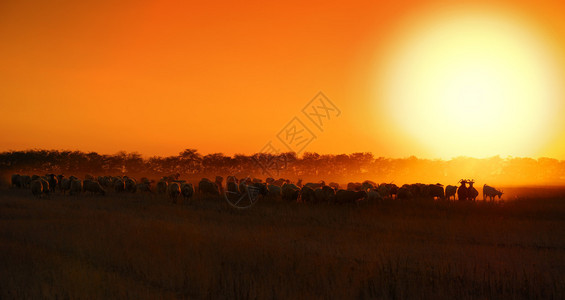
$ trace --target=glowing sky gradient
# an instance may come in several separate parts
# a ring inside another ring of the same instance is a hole
[[[266,1],[227,2],[163,1],[13,1],[0,3],[0,137],[0,151],[36,148],[81,150],[114,153],[121,150],[139,152],[145,155],[174,155],[186,148],[196,148],[202,153],[222,152],[226,154],[259,152],[295,116],[307,121],[300,110],[321,90],[341,111],[340,116],[327,121],[321,130],[308,123],[317,138],[304,150],[329,153],[373,152],[376,156],[397,157],[450,158],[456,154],[437,150],[409,134],[387,109],[389,103],[380,96],[381,72],[395,57],[389,50],[419,20],[449,9],[465,10],[466,5],[473,5],[473,9],[487,13],[509,11],[527,28],[540,34],[539,39],[552,54],[552,61],[559,69],[565,59],[565,19],[562,14],[563,4],[559,1],[457,1],[457,7],[450,1],[363,1],[288,1],[277,3]],[[547,156],[565,160],[565,118],[554,118],[549,125],[552,135],[526,153],[513,147],[501,150],[500,156],[514,155]],[[562,99],[557,99],[553,111],[562,116]],[[492,153],[479,151],[460,154],[481,157]],[[554,78],[556,86],[565,86],[563,78]]]

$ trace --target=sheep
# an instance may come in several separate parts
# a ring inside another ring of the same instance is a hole
[[[160,194],[165,194],[167,191],[168,184],[166,180],[162,179],[157,183],[157,192]]]
[[[452,196],[454,201],[457,191],[457,186],[449,185],[447,185],[445,189],[445,195],[447,199],[447,200],[451,200],[451,198]]]
[[[307,184],[303,186],[300,193],[300,201],[305,203],[316,202],[315,193],[313,188],[312,188]]]
[[[413,194],[410,189],[408,185],[404,185],[398,189],[397,194],[397,199],[408,199],[413,197]]]
[[[349,182],[347,185],[347,190],[352,191],[360,191],[362,186],[362,184],[358,182]]]
[[[267,184],[268,194],[271,197],[281,197],[282,193],[282,188],[279,186],[273,184],[269,184],[268,186]]]
[[[351,203],[357,203],[362,200],[367,198],[367,192],[365,191],[357,191],[345,190],[341,189],[336,192],[336,201],[338,204]]]
[[[176,203],[177,198],[181,193],[180,187],[179,183],[175,182],[173,182],[168,185],[168,190],[167,192],[170,198],[172,199],[173,203]]]
[[[365,180],[361,185],[361,189],[364,191],[375,188],[378,185],[374,182],[369,180]]]
[[[272,184],[277,186],[282,187],[282,185],[286,183],[291,183],[287,180],[282,178],[279,178],[279,179],[272,182]]]
[[[242,194],[251,192],[252,190],[253,194],[252,195],[256,196],[260,195],[265,196],[268,194],[267,184],[266,183],[247,181],[242,181],[239,186],[240,191]]]
[[[72,195],[77,195],[81,193],[82,189],[82,181],[75,177],[72,177],[70,180],[70,190],[69,194]]]
[[[314,194],[315,196],[316,202],[321,203],[331,203],[335,201],[335,189],[329,186],[323,186],[322,188],[314,190]]]
[[[445,198],[445,194],[444,190],[443,185],[442,185],[438,183],[436,184],[430,184],[426,186],[426,191],[427,196],[434,198],[437,198],[438,200],[443,199]]]
[[[300,189],[298,186],[290,183],[284,183],[281,189],[282,197],[283,200],[297,201],[299,195]]]
[[[41,178],[39,179],[43,187],[43,193],[47,195],[49,195],[49,191],[51,190],[50,187],[49,183],[45,178]]]
[[[71,190],[71,183],[73,180],[77,180],[79,179],[73,176],[68,177],[70,178],[62,178],[59,184],[61,190],[64,195],[66,192]]]
[[[238,180],[235,176],[228,176],[226,179],[226,187],[227,191],[233,194],[235,194],[239,193]]]
[[[34,180],[30,185],[31,191],[32,193],[35,197],[40,198],[43,192],[43,186],[40,180]]]
[[[124,177],[124,180],[125,190],[129,192],[134,193],[136,192],[136,188],[137,184],[135,180],[135,179],[128,177]]]
[[[324,180],[320,181],[320,183],[307,183],[303,186],[308,187],[314,190],[315,189],[320,188],[324,186],[325,186],[325,182],[323,181]]]
[[[237,181],[233,181],[233,180],[231,181],[227,181],[226,184],[226,188],[228,192],[235,194],[239,193],[239,187],[237,183]]]
[[[182,183],[181,186],[181,193],[184,199],[187,200],[188,200],[193,196],[194,192],[194,188],[192,184],[188,183]]]
[[[13,174],[11,177],[11,186],[14,187],[18,188],[22,188],[21,175],[17,174]]]
[[[331,182],[327,185],[330,187],[334,189],[334,190],[338,190],[340,189],[340,185],[338,183],[334,182]]]
[[[148,193],[152,193],[150,183],[148,182],[144,182],[142,183],[138,183],[135,188],[136,191]]]
[[[108,188],[112,187],[112,182],[111,177],[107,176],[99,176],[98,179],[98,181],[103,188]]]
[[[58,184],[58,181],[55,174],[47,174],[47,180],[49,183],[50,188],[50,192],[55,192],[55,190]]]
[[[62,178],[59,182],[59,187],[61,192],[64,194],[66,193],[66,191],[70,190],[70,188],[71,180],[68,178]]]
[[[25,188],[29,188],[32,180],[31,181],[31,176],[27,175],[21,175],[20,179],[22,187]]]
[[[105,195],[106,192],[105,191],[102,187],[98,181],[92,180],[84,180],[83,185],[83,191],[85,192],[89,192],[92,194],[98,194]]]
[[[207,178],[202,178],[198,185],[198,190],[200,193],[207,194],[216,195],[220,195],[220,191],[218,186],[217,183],[213,182]]]
[[[117,193],[125,191],[125,185],[124,181],[120,178],[116,178],[118,177],[114,178],[114,182],[113,184],[115,192],[117,192]]]
[[[390,199],[392,196],[390,187],[385,183],[384,183],[377,186],[376,190],[382,198],[385,198]]]
[[[377,189],[373,188],[372,188],[367,191],[367,197],[368,203],[375,203],[379,202],[383,200],[382,196],[380,194]]]

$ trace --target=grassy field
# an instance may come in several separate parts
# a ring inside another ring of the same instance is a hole
[[[194,199],[189,203],[171,204],[166,199],[148,195],[70,196],[55,195],[48,199],[34,199],[29,191],[2,189],[0,193],[0,299],[81,298],[297,299],[439,299],[465,299],[474,298],[497,299],[565,299],[565,198],[527,199],[494,204],[481,202],[473,203],[435,202],[427,200],[391,201],[374,205],[311,205],[262,201],[250,210],[235,211],[218,199]]]

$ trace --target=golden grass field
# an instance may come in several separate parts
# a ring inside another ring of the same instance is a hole
[[[2,188],[0,192],[0,299],[82,298],[185,299],[393,299],[565,299],[565,198],[533,198],[493,203],[448,202],[427,200],[388,201],[367,205],[313,205],[262,200],[251,209],[239,211],[232,209],[221,199],[196,197],[188,203],[174,204],[156,195],[63,196],[57,194],[48,199],[35,199],[28,190]]]

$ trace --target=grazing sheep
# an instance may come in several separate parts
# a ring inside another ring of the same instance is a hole
[[[176,203],[177,199],[177,198],[181,193],[180,187],[179,183],[175,182],[173,182],[168,185],[168,190],[167,192],[170,198],[172,199],[173,203]]]
[[[300,201],[306,203],[312,203],[316,202],[316,199],[314,189],[312,188],[307,184],[303,186],[300,193]]]
[[[135,190],[144,193],[152,193],[150,183],[148,182],[142,182],[144,183],[139,183],[137,184]]]
[[[218,186],[217,183],[213,182],[207,178],[202,178],[198,185],[198,190],[200,193],[207,194],[216,195],[220,195],[220,191]]]
[[[39,179],[43,187],[43,192],[45,195],[49,195],[50,187],[49,183],[45,178],[41,178]]]
[[[389,186],[386,184],[384,183],[377,186],[376,190],[382,198],[385,198],[390,199],[392,196]]]
[[[128,177],[124,177],[124,180],[125,190],[131,193],[135,193],[136,191],[137,184],[135,180],[135,179]]]
[[[267,185],[268,192],[268,196],[273,197],[281,197],[282,193],[282,189],[281,186],[276,185],[272,184],[268,184],[270,185]]]
[[[115,192],[118,193],[125,191],[125,185],[124,181],[120,178],[116,178],[118,177],[114,178],[114,182],[113,184]]]
[[[78,195],[81,193],[82,189],[82,181],[75,177],[72,177],[70,180],[70,190],[69,194],[72,195]]]
[[[367,197],[368,203],[374,203],[381,202],[383,199],[377,189],[373,188],[372,188],[367,191]]]
[[[112,182],[111,177],[107,176],[99,176],[97,180],[103,188],[111,188],[112,186]]]
[[[335,197],[336,193],[335,194],[335,189],[329,186],[323,186],[322,188],[314,190],[314,191],[316,202],[321,203],[331,203],[335,201]]]
[[[32,180],[31,181],[31,176],[27,175],[21,175],[20,179],[22,187],[25,188],[29,188]]]
[[[502,191],[490,186],[486,184],[483,187],[483,200],[486,201],[487,197],[490,197],[490,202],[494,201],[496,196],[498,196],[499,199],[499,201],[503,194],[503,192]]]
[[[215,180],[215,184],[218,186],[220,194],[221,193],[225,192],[224,191],[222,181],[223,183],[223,177],[221,176],[216,176]]]
[[[59,183],[60,191],[64,194],[67,192],[65,191],[69,191],[71,186],[71,179],[69,178],[62,178],[60,182]]]
[[[437,184],[433,184],[427,185],[427,196],[434,198],[440,199],[444,199],[445,198],[445,194],[444,190],[443,185],[442,185],[438,183]]]
[[[43,186],[40,180],[34,180],[30,185],[31,191],[34,196],[38,198],[39,198],[42,196],[43,190]]]
[[[308,187],[312,189],[312,190],[323,187],[324,185],[325,187],[325,183],[322,179],[322,181],[319,182],[321,183],[307,183],[303,186],[306,187]]]
[[[50,188],[50,192],[55,192],[55,190],[58,184],[58,181],[55,174],[47,174],[47,180],[49,183]]]
[[[238,180],[235,176],[228,176],[226,179],[226,187],[227,191],[234,194],[239,193]]]
[[[182,183],[181,186],[181,193],[184,199],[187,200],[188,200],[193,196],[194,192],[194,188],[192,184],[188,183]]]
[[[289,180],[283,179],[284,178],[279,178],[279,179],[272,182],[272,184],[277,186],[282,187],[282,185],[286,183],[290,183]]]
[[[330,187],[334,189],[334,190],[338,190],[340,189],[340,185],[338,183],[334,182],[331,182],[327,185]]]
[[[98,181],[92,180],[84,180],[83,185],[83,191],[85,192],[89,192],[92,194],[98,194],[105,195],[106,192],[105,191],[102,187]]]
[[[347,190],[350,191],[361,191],[362,189],[362,184],[358,182],[349,182],[347,185]]]
[[[11,186],[14,187],[18,188],[22,188],[21,177],[21,175],[17,174],[13,174],[11,177]]]
[[[413,197],[413,195],[408,185],[404,185],[398,189],[397,194],[397,199],[408,199]]]
[[[282,197],[283,200],[292,201],[297,201],[300,193],[300,188],[296,185],[289,183],[284,183],[281,189]]]
[[[445,189],[445,195],[447,199],[447,200],[451,200],[451,198],[452,196],[454,201],[455,200],[455,196],[457,192],[457,186],[449,185],[447,185]]]
[[[234,193],[239,193],[239,187],[236,181],[230,181],[226,183],[226,185],[227,191],[236,194]]]
[[[370,189],[377,187],[377,184],[374,182],[369,180],[365,180],[362,184],[362,190],[366,191]]]
[[[167,191],[168,184],[166,180],[162,179],[157,183],[157,192],[160,194],[165,194]]]
[[[60,174],[56,176],[58,184],[57,187],[58,188],[60,192],[64,193],[64,191],[62,187],[62,182],[64,178],[65,180],[65,176],[61,174]]]
[[[268,193],[267,184],[265,183],[257,182],[253,182],[250,180],[246,181],[241,181],[240,186],[239,184],[240,193],[244,194],[250,192],[252,188],[253,190],[251,191],[258,194],[251,194],[256,196],[259,195],[266,196]]]
[[[363,191],[357,191],[345,190],[341,189],[336,192],[336,201],[338,204],[351,203],[357,203],[367,198],[367,192]]]

